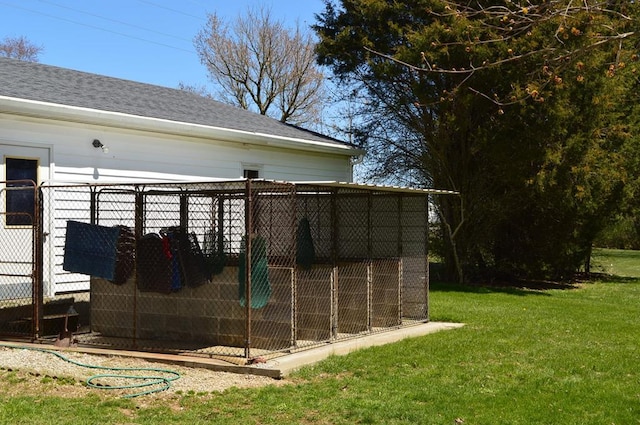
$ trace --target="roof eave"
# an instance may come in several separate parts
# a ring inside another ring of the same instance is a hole
[[[458,191],[428,188],[418,188],[402,186],[397,186],[348,182],[326,181],[294,181],[293,184],[301,186],[318,187],[322,187],[340,189],[348,189],[367,190],[373,192],[394,192],[420,194],[437,195],[461,195]]]
[[[363,155],[364,151],[345,144],[341,145],[334,143],[296,138],[210,126],[128,114],[59,104],[4,96],[0,96],[0,113],[6,113],[37,118],[54,119],[71,122],[99,125],[145,131],[158,132],[168,134],[247,144],[342,155],[351,157]]]

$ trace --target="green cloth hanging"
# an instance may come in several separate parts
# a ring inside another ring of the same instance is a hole
[[[259,236],[255,236],[252,240],[251,267],[251,308],[255,309],[259,309],[265,306],[268,302],[271,295],[271,288],[268,273],[267,248],[265,239]],[[243,239],[239,256],[239,268],[238,273],[239,287],[238,292],[240,305],[244,307],[246,304],[246,269],[246,252],[245,243]]]

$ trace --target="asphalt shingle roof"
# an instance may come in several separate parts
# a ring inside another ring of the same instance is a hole
[[[345,146],[344,142],[294,126],[282,123],[277,120],[210,99],[186,91],[41,64],[0,57],[0,96],[4,96],[63,105],[156,118],[185,123],[216,127],[333,144],[337,146]]]

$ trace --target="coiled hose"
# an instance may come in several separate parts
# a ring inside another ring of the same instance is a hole
[[[104,390],[116,390],[120,389],[129,390],[156,387],[124,395],[123,398],[133,398],[167,390],[171,387],[171,383],[181,377],[179,373],[173,370],[158,368],[111,367],[87,364],[76,361],[69,358],[56,351],[40,348],[0,344],[0,347],[12,349],[22,349],[46,353],[57,357],[67,362],[77,366],[91,369],[124,372],[141,372],[145,373],[150,372],[164,374],[169,376],[121,374],[111,373],[93,375],[86,380],[87,386],[93,388]],[[134,384],[112,386],[95,383],[101,379],[120,379],[142,381]]]

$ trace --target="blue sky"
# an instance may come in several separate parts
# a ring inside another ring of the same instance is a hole
[[[292,26],[298,21],[302,25],[311,25],[315,22],[314,14],[323,11],[323,0],[318,0],[142,0],[0,0],[0,38],[24,36],[34,44],[41,45],[44,49],[39,58],[41,63],[175,88],[181,82],[199,87],[208,84],[206,68],[200,64],[192,42],[194,36],[205,25],[207,13],[215,12],[220,16],[231,19],[246,11],[247,7],[263,5],[270,7],[274,18],[281,20]]]

